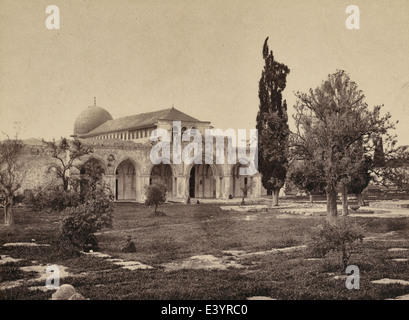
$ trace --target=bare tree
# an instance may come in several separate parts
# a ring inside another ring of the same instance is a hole
[[[6,140],[0,142],[0,190],[4,195],[4,223],[7,227],[13,224],[13,215],[12,211],[13,207],[13,199],[16,193],[16,191],[20,189],[23,178],[23,174],[21,168],[20,156],[21,156],[23,148],[23,144],[17,137],[11,139],[7,136]]]
[[[47,172],[53,172],[62,182],[64,190],[68,189],[70,180],[69,176],[69,172],[71,168],[75,167],[74,162],[79,159],[83,156],[93,152],[93,148],[84,144],[78,139],[71,140],[71,141],[66,138],[61,138],[61,141],[46,141],[43,139],[42,141],[51,152],[52,157],[57,160],[54,164],[50,165]]]
[[[247,183],[241,185],[240,188],[242,191],[242,195],[241,206],[245,204],[245,199],[247,196],[249,191],[253,188],[254,184],[253,182],[249,184]]]

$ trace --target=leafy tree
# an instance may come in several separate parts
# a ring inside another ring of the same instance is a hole
[[[259,111],[257,115],[258,143],[258,169],[262,175],[262,183],[265,188],[272,191],[272,206],[277,206],[280,188],[284,186],[286,176],[288,161],[288,140],[290,132],[288,125],[287,107],[286,100],[282,101],[282,92],[286,86],[286,78],[290,71],[286,65],[279,63],[274,59],[273,52],[268,50],[268,36],[264,43],[263,50],[263,57],[265,64],[259,83]]]
[[[21,183],[23,179],[22,164],[20,159],[23,149],[23,145],[21,141],[17,139],[17,135],[14,139],[9,139],[8,135],[6,140],[0,142],[0,191],[4,196],[4,223],[7,227],[13,224],[13,215],[12,211],[14,202],[13,199],[15,197],[16,193],[21,187]]]
[[[373,170],[376,176],[377,180],[377,184],[384,186],[388,188],[392,188],[396,189],[400,191],[409,191],[409,170],[407,169],[409,166],[409,149],[407,146],[403,146],[395,148],[392,148],[389,146],[386,151],[381,153],[385,155],[383,156],[382,162],[378,162],[376,167]]]
[[[85,162],[82,166],[80,170],[80,177],[75,179],[77,180],[73,184],[75,189],[79,189],[82,198],[86,197],[86,193],[90,190],[93,190],[97,187],[98,183],[102,181],[105,173],[105,170],[102,164],[98,160],[92,159]]]
[[[147,186],[145,190],[145,194],[146,198],[145,203],[148,206],[155,205],[154,214],[155,215],[157,215],[157,209],[159,205],[164,203],[166,200],[167,187],[164,183],[156,182],[151,185]]]
[[[79,139],[69,140],[66,138],[62,138],[58,141],[45,141],[43,138],[43,142],[47,148],[47,149],[51,151],[51,156],[57,161],[48,168],[48,172],[53,172],[57,177],[57,178],[61,179],[64,190],[67,190],[70,184],[69,183],[70,179],[69,174],[70,169],[75,166],[74,162],[79,159],[84,155],[92,153],[93,151],[92,147],[87,146],[80,141]]]
[[[365,206],[366,204],[363,198],[362,192],[365,190],[371,180],[371,174],[373,165],[373,161],[371,157],[366,155],[361,163],[361,166],[357,169],[356,173],[352,175],[349,182],[347,186],[348,192],[355,195],[357,198],[359,206]]]
[[[313,201],[313,194],[323,194],[325,189],[325,182],[321,179],[319,170],[314,167],[309,167],[311,163],[303,161],[291,161],[287,175],[288,181],[297,187],[297,188],[306,192],[309,194],[311,204]]]
[[[69,180],[69,188],[65,189],[60,185],[56,186],[39,187],[31,191],[27,196],[25,200],[26,204],[30,206],[35,211],[60,212],[69,207],[76,207],[87,202],[90,196],[95,196],[92,192],[99,188],[101,183],[105,183],[103,181],[104,167],[97,161],[89,160],[82,167],[80,176]]]
[[[387,134],[388,129],[395,127],[389,120],[391,116],[388,112],[384,117],[380,115],[381,106],[375,106],[372,111],[364,101],[364,96],[357,86],[344,71],[338,71],[329,75],[322,85],[314,90],[310,89],[309,93],[296,93],[297,98],[295,119],[296,129],[292,137],[292,150],[296,157],[310,163],[308,167],[317,169],[325,184],[327,203],[327,212],[330,217],[337,217],[337,188],[346,186],[352,177],[359,172],[366,155],[370,155],[374,148],[372,139]],[[347,211],[345,187],[343,193],[343,209]]]
[[[112,227],[113,215],[113,205],[114,197],[111,191],[103,179],[101,168],[103,169],[99,163],[94,161],[90,161],[85,167],[87,168],[79,178],[66,180],[69,185],[65,190],[62,186],[53,186],[43,189],[34,190],[27,200],[27,203],[32,206],[33,210],[40,211],[45,210],[63,213],[63,217],[61,221],[61,231],[63,238],[68,239],[75,247],[86,247],[86,242],[91,239],[97,244],[97,240],[93,233],[100,230],[105,227]]]

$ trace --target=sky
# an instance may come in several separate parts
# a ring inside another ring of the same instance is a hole
[[[277,61],[285,64],[291,69],[283,95],[287,101],[289,118],[294,114],[295,91],[305,92],[320,85],[327,75],[344,69],[364,93],[369,106],[384,105],[383,112],[390,112],[394,121],[399,120],[395,131],[400,145],[409,145],[409,0],[369,0],[352,2],[341,0],[216,0],[52,0],[0,0],[0,131],[13,135],[19,122],[21,138],[58,138],[72,135],[75,120],[79,113],[91,105],[96,97],[97,105],[106,109],[114,118],[173,107],[203,121],[211,121],[215,128],[251,129],[255,127],[257,111],[259,107],[258,84],[264,64],[262,49],[265,38]],[[60,30],[46,29],[46,7],[54,4],[60,9]],[[360,13],[360,30],[347,30],[345,22],[349,15],[345,11],[350,4],[358,6]]]

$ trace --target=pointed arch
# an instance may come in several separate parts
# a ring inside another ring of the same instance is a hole
[[[253,192],[253,183],[254,185],[253,176],[251,175],[244,175],[240,174],[240,168],[244,168],[249,167],[248,163],[247,165],[240,163],[240,161],[237,161],[236,164],[231,167],[231,177],[232,179],[230,195],[231,194],[235,197],[240,197],[243,195],[243,191],[247,193],[247,195],[251,195]]]
[[[140,198],[141,191],[141,186],[140,167],[138,163],[130,157],[127,157],[120,160],[117,164],[114,171],[115,175],[115,200],[127,200],[134,201]]]
[[[82,170],[83,173],[83,169],[85,169],[86,164],[90,162],[98,163],[103,169],[105,174],[107,174],[108,170],[107,166],[105,162],[101,157],[94,155],[93,155],[89,157],[85,159],[85,160],[82,164],[80,168],[80,175]]]
[[[159,163],[161,164],[152,165],[150,171],[150,175],[149,184],[154,184],[152,183],[159,182],[165,184],[167,188],[168,196],[171,197],[177,193],[175,189],[176,189],[175,173],[175,169],[173,165],[169,164]]]

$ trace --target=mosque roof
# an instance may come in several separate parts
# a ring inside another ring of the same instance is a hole
[[[106,133],[122,131],[123,130],[131,130],[141,128],[147,128],[155,126],[158,120],[178,121],[193,122],[203,122],[182,112],[172,107],[166,109],[123,117],[117,119],[109,120],[103,123],[89,132],[81,135],[81,137],[94,136]]]
[[[97,106],[95,104],[89,107],[81,112],[77,118],[74,124],[74,135],[80,135],[88,133],[101,125],[106,122],[113,119],[109,112],[102,108]]]

